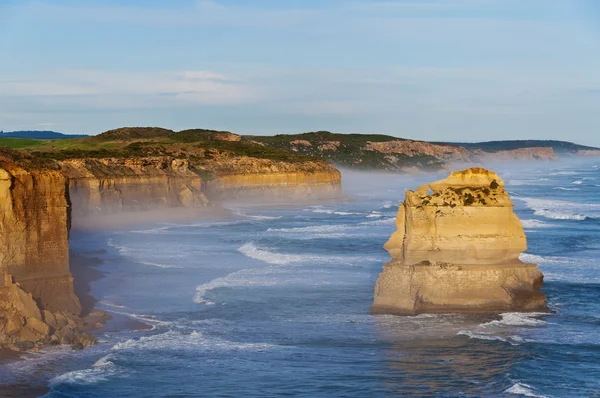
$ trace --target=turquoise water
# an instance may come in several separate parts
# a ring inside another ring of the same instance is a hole
[[[409,177],[344,173],[345,190],[354,200],[316,205],[255,207],[232,206],[237,215],[232,219],[180,224],[159,223],[124,231],[73,235],[72,248],[79,252],[107,248],[100,268],[107,276],[93,283],[92,292],[100,301],[98,306],[116,315],[145,321],[154,328],[146,331],[99,331],[100,345],[77,353],[65,348],[53,348],[42,354],[32,354],[24,361],[7,365],[0,372],[0,381],[49,385],[48,397],[152,397],[325,396],[329,397],[440,396],[534,396],[559,397],[592,396],[600,390],[600,173],[597,161],[574,164],[542,163],[496,168],[505,180],[527,233],[529,248],[523,259],[538,263],[545,276],[545,290],[553,314],[504,313],[496,317],[452,314],[402,317],[369,314],[374,283],[388,254],[381,247],[393,230],[397,203],[403,199],[404,190],[445,175]]]

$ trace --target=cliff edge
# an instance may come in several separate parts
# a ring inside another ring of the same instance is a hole
[[[526,239],[521,223],[513,210],[513,204],[504,188],[504,181],[493,172],[480,168],[472,168],[452,173],[448,178],[422,186],[414,191],[407,191],[405,200],[399,207],[396,223],[397,228],[384,247],[391,255],[392,261],[386,264],[376,283],[372,310],[379,313],[410,314],[425,312],[462,312],[535,311],[546,310],[546,298],[540,290],[544,277],[535,264],[525,264],[519,260],[519,254],[526,250]]]
[[[85,323],[81,317],[81,305],[74,291],[73,278],[69,268],[69,253],[68,244],[70,208],[66,177],[58,170],[41,167],[25,168],[0,153],[0,348],[6,347],[14,350],[31,349],[47,343],[86,345],[93,344],[95,340],[92,336],[79,332]]]

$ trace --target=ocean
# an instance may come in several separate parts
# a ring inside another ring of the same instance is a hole
[[[124,330],[109,326],[97,332],[100,344],[78,352],[66,347],[52,347],[0,367],[0,383],[49,386],[47,397],[252,397],[264,396],[357,397],[415,396],[572,397],[600,396],[600,161],[591,159],[567,163],[556,162],[501,165],[492,167],[504,178],[528,237],[528,249],[522,260],[537,263],[546,276],[544,288],[552,313],[507,313],[496,315],[426,314],[415,316],[371,315],[374,283],[388,255],[382,246],[393,231],[397,205],[404,199],[404,191],[448,174],[411,176],[343,172],[343,182],[348,201],[261,206],[231,203],[233,218],[183,223],[153,223],[120,230],[72,234],[72,250],[104,261],[96,267],[106,275],[92,283],[91,294],[99,300],[97,306],[119,319],[133,319],[149,324],[152,329]]]

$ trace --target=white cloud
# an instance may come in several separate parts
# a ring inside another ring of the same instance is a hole
[[[231,79],[221,74],[210,71],[202,70],[197,71],[184,71],[177,74],[185,79],[209,80],[231,80]]]
[[[46,97],[44,101],[50,101],[53,97],[58,101],[73,100],[84,103],[88,100],[92,107],[97,98],[91,101],[88,97],[103,97],[108,102],[119,103],[124,98],[136,96],[136,107],[145,104],[172,106],[174,102],[180,104],[219,105],[230,105],[242,103],[257,99],[258,91],[248,84],[230,79],[221,74],[210,71],[190,71],[167,73],[120,73],[91,70],[74,70],[55,73],[49,73],[42,77],[0,81],[0,97]]]

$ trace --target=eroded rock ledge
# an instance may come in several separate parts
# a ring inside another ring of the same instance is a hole
[[[408,314],[427,312],[457,312],[542,311],[547,309],[545,296],[540,290],[544,277],[535,264],[526,264],[519,260],[519,254],[526,250],[526,239],[521,223],[513,210],[513,204],[504,188],[504,182],[494,172],[479,168],[473,168],[453,173],[446,179],[422,186],[415,191],[407,191],[405,201],[400,205],[396,221],[397,230],[385,245],[392,258],[384,267],[376,284],[372,310],[379,313]]]

